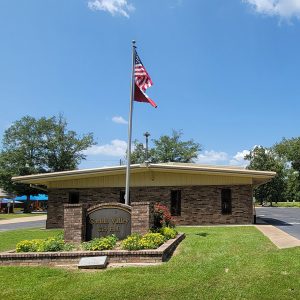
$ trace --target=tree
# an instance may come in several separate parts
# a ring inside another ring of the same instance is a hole
[[[284,198],[285,184],[285,164],[276,154],[273,149],[269,148],[265,148],[260,146],[261,147],[255,147],[249,154],[245,156],[245,159],[251,161],[247,168],[254,170],[269,171],[273,171],[278,174],[269,182],[263,185],[256,187],[254,191],[255,198],[259,200],[262,205],[262,201],[270,201],[272,206],[272,201],[276,202]]]
[[[144,163],[146,160],[146,149],[143,143],[139,142],[138,140],[134,140],[133,145],[134,150],[132,151],[131,156],[131,163],[135,163],[137,164]],[[148,161],[153,161],[153,157],[155,150],[153,147],[152,149],[148,149]]]
[[[285,199],[288,201],[300,201],[300,188],[299,175],[298,171],[297,171],[292,168],[291,168],[287,170],[286,184],[285,197]]]
[[[291,167],[288,174],[287,181],[287,188],[286,195],[288,200],[299,201],[300,197],[300,137],[296,137],[298,138],[293,138],[289,139],[283,138],[280,143],[275,144],[274,148],[276,152],[281,158],[286,160]]]
[[[276,152],[280,157],[285,158],[290,162],[293,169],[299,172],[300,172],[300,137],[296,138],[286,139],[285,138],[279,143],[275,144],[274,148]]]
[[[81,152],[93,144],[94,144],[93,135],[90,133],[80,137],[73,131],[67,130],[67,122],[62,116],[56,117],[35,119],[29,116],[25,116],[20,120],[13,123],[4,133],[0,158],[0,185],[8,192],[27,195],[28,201],[25,209],[28,210],[29,198],[29,194],[36,194],[38,191],[25,184],[14,184],[11,179],[14,176],[18,176],[48,172],[70,170],[76,168],[81,161],[86,156]]]
[[[173,130],[171,136],[165,135],[162,136],[158,139],[153,140],[154,147],[148,150],[148,160],[155,163],[162,162],[182,162],[186,163],[193,162],[193,159],[197,158],[199,150],[201,152],[201,147],[199,143],[194,142],[193,140],[184,141],[180,140],[183,134],[181,131],[177,131]],[[131,155],[131,163],[140,163],[145,162],[145,148],[143,144],[135,140],[134,145],[134,150]]]

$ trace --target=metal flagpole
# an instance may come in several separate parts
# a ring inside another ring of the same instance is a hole
[[[132,70],[131,87],[130,108],[129,113],[128,134],[127,155],[127,159],[126,178],[125,199],[125,204],[129,206],[129,201],[130,193],[129,189],[130,185],[130,174],[131,154],[131,148],[132,128],[132,122],[133,104],[135,88],[135,75],[134,77],[135,60],[136,50],[135,52],[136,45],[135,47],[135,42],[133,39],[132,44]]]

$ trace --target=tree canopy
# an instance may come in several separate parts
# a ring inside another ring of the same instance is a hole
[[[273,171],[277,173],[277,174],[271,181],[267,183],[257,187],[254,191],[255,198],[261,202],[265,201],[276,202],[281,200],[284,198],[285,184],[285,164],[276,154],[273,149],[259,146],[251,150],[249,154],[245,156],[245,159],[249,161],[248,169],[264,171]]]
[[[94,144],[93,134],[89,133],[80,137],[75,131],[68,130],[66,120],[61,116],[48,118],[44,117],[37,119],[30,116],[26,116],[15,122],[4,132],[0,157],[0,186],[4,188],[7,192],[12,192],[18,194],[36,194],[38,191],[26,185],[20,184],[14,184],[11,180],[11,176],[17,176],[57,171],[61,171],[75,169],[86,156],[81,152]]]
[[[163,135],[157,139],[152,140],[154,145],[148,152],[148,160],[153,163],[164,162],[182,162],[187,163],[192,162],[198,156],[198,152],[201,151],[201,145],[193,140],[181,141],[183,133],[180,131],[173,130],[171,136]],[[141,163],[145,162],[145,149],[144,144],[136,140],[134,142],[134,150],[131,155],[131,163]]]

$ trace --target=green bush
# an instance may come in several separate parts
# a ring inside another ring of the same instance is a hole
[[[142,249],[155,249],[157,248],[164,243],[166,239],[162,234],[158,233],[147,233],[141,238],[140,243]]]
[[[142,236],[138,234],[132,234],[122,241],[121,246],[122,249],[127,250],[138,250],[142,249],[142,245],[140,243]]]
[[[56,238],[49,238],[45,240],[41,243],[41,244],[38,250],[40,252],[55,252],[64,250],[64,244],[65,246],[64,240]]]
[[[24,240],[19,242],[16,246],[16,252],[38,252],[41,247],[42,247],[42,243],[45,241],[41,239],[35,239],[33,240]]]
[[[49,252],[66,251],[70,251],[74,249],[74,246],[71,244],[66,244],[62,238],[62,236],[59,236],[50,238],[44,239],[25,240],[20,242],[16,245],[16,251],[19,252]]]
[[[116,244],[117,240],[117,238],[115,235],[111,235],[109,236],[98,238],[96,238],[88,242],[86,242],[82,243],[82,248],[85,250],[91,251],[104,250],[110,250],[114,248]]]
[[[167,239],[170,240],[168,239],[173,239],[177,236],[178,232],[173,228],[169,227],[164,227],[162,228],[161,228],[159,232]]]

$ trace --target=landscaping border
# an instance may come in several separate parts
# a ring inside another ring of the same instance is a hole
[[[70,265],[78,264],[81,257],[104,256],[108,256],[108,263],[157,263],[167,261],[172,255],[179,243],[185,238],[185,234],[179,233],[175,239],[171,239],[156,249],[150,250],[138,250],[136,251],[120,250],[92,251],[48,252],[34,252],[12,253],[0,253],[0,266],[47,266]]]

